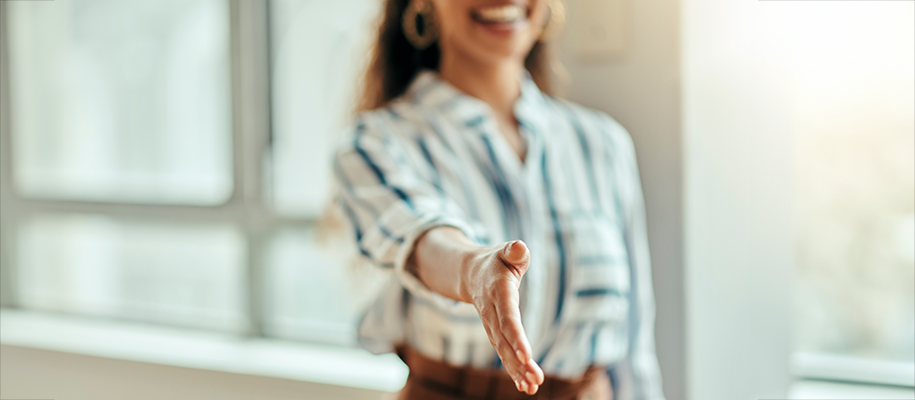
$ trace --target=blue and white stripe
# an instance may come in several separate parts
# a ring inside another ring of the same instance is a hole
[[[462,93],[427,71],[419,75],[405,95],[384,108],[359,114],[353,130],[336,155],[334,169],[340,190],[339,201],[352,225],[360,253],[376,265],[393,271],[392,279],[363,318],[359,330],[360,343],[374,353],[390,352],[398,343],[407,343],[426,355],[456,365],[501,366],[473,307],[436,294],[403,269],[416,239],[429,228],[446,225],[457,227],[479,245],[491,245],[522,238],[531,250],[531,266],[522,283],[522,318],[537,359],[547,374],[569,378],[578,377],[592,365],[608,368],[621,396],[654,400],[663,398],[653,339],[654,308],[643,202],[633,146],[628,133],[615,120],[601,113],[543,95],[528,76],[522,79],[522,93],[514,108],[528,150],[523,163],[499,132],[488,105]]]

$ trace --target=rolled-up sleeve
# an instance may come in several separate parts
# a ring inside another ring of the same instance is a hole
[[[420,171],[421,166],[410,164],[405,156],[410,144],[370,117],[362,116],[348,136],[348,141],[340,147],[334,158],[334,176],[341,189],[337,201],[351,224],[360,253],[378,267],[393,269],[403,286],[413,294],[446,307],[453,306],[454,302],[430,290],[405,268],[418,238],[429,229],[440,226],[451,226],[461,230],[469,237],[474,237],[472,230],[465,220],[463,212],[455,203],[445,196]]]

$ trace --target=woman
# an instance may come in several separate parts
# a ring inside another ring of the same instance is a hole
[[[609,116],[548,96],[546,38],[561,22],[563,3],[553,0],[387,0],[367,79],[362,108],[348,142],[336,154],[334,170],[342,189],[339,202],[352,225],[359,251],[374,264],[394,271],[395,276],[362,320],[359,331],[361,345],[376,353],[396,351],[411,370],[400,399],[512,399],[536,394],[542,399],[609,398],[663,399],[653,340],[653,302],[642,198],[633,146],[627,132]]]

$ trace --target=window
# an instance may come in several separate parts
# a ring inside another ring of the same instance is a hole
[[[913,353],[913,288],[912,233],[915,114],[915,28],[912,1],[760,1],[690,0],[682,3],[682,26],[685,231],[688,390],[691,398],[782,398],[793,380],[813,378],[915,387]]]
[[[183,325],[201,328],[239,331],[244,328],[245,320],[242,294],[244,273],[245,243],[238,229],[228,224],[208,225],[171,223],[137,222],[103,215],[67,214],[42,214],[20,222],[17,233],[16,265],[23,267],[18,269],[19,305],[28,308]]]
[[[379,2],[371,0],[321,1],[274,0],[270,2],[271,118],[272,127],[271,180],[267,195],[276,214],[292,218],[320,218],[331,191],[331,155],[354,109],[356,79],[367,63],[366,52],[374,25],[372,19],[378,10]],[[266,299],[265,329],[268,334],[286,338],[329,341],[341,344],[354,344],[356,317],[367,304],[377,286],[377,272],[354,263],[355,250],[330,238],[319,237],[315,229],[309,227],[274,231],[268,238],[264,255],[269,290]],[[322,246],[315,246],[316,240],[322,240]]]
[[[271,196],[276,213],[293,216],[316,216],[322,213],[331,184],[330,157],[348,118],[354,110],[356,82],[368,61],[366,54],[374,27],[373,18],[379,10],[379,2],[371,0],[318,1],[273,0],[270,4],[272,138],[273,142],[272,165],[273,176]]]
[[[76,0],[49,2],[3,2],[3,82],[4,125],[0,126],[2,173],[2,305],[33,309],[354,346],[356,319],[380,281],[379,272],[353,265],[354,250],[316,229],[331,192],[330,153],[353,108],[356,75],[364,66],[364,55],[377,3],[369,0],[331,2],[195,0],[128,2]]]
[[[266,275],[265,279],[268,290],[266,296],[265,332],[270,336],[282,338],[304,340],[342,345],[355,345],[356,318],[372,299],[371,295],[377,290],[382,272],[365,263],[354,263],[352,248],[347,244],[330,242],[317,238],[314,229],[286,229],[277,232],[270,238],[265,254]]]
[[[46,4],[34,3],[9,5],[9,69],[13,183],[19,194],[29,198],[115,202],[213,205],[225,202],[232,193],[232,129],[229,66],[229,10],[226,1],[160,1],[139,3],[81,0]]]
[[[798,269],[796,275],[796,347],[798,351],[915,363],[915,183],[915,61],[912,14],[895,5],[879,6],[862,1],[824,7],[809,3],[791,3],[778,10],[793,77],[794,98],[793,111],[796,146],[795,159],[798,242]]]

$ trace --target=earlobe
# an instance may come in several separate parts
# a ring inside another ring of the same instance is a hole
[[[402,30],[406,39],[412,46],[418,50],[424,50],[430,46],[438,37],[438,31],[434,15],[434,10],[431,1],[416,0],[412,0],[405,10],[402,16]],[[421,25],[417,25],[417,19],[421,19]]]

